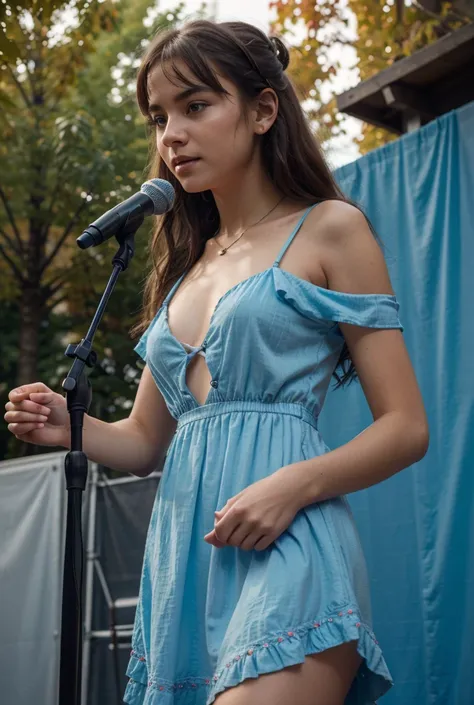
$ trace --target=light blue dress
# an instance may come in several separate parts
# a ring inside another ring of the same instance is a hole
[[[135,705],[210,705],[221,691],[249,679],[303,662],[306,656],[354,639],[364,660],[346,700],[346,705],[370,705],[391,687],[392,680],[371,625],[370,602],[365,562],[355,524],[345,496],[305,506],[284,533],[266,551],[247,551],[231,546],[217,549],[202,539],[214,526],[214,512],[240,491],[284,466],[329,452],[318,430],[318,417],[344,341],[338,322],[368,327],[403,329],[398,316],[399,305],[394,295],[341,293],[316,286],[280,268],[280,260],[312,208],[308,208],[271,266],[232,287],[218,301],[203,345],[190,352],[171,334],[167,318],[168,304],[185,275],[178,279],[134,350],[146,361],[172,415],[178,420],[176,432],[169,447],[150,522],[146,545],[124,702]],[[204,351],[212,379],[205,404],[200,406],[186,386],[186,368],[193,356]]]

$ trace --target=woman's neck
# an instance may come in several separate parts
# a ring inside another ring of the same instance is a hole
[[[214,197],[220,216],[220,223],[219,240],[224,243],[226,239],[232,240],[245,229],[249,228],[265,215],[282,199],[282,195],[258,166],[249,165],[243,175],[237,175],[217,189],[213,190]],[[277,214],[277,207],[272,215]]]

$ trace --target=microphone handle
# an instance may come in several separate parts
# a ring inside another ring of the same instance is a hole
[[[138,192],[105,213],[92,223],[88,227],[77,240],[77,244],[81,249],[85,249],[91,246],[96,246],[115,235],[124,224],[132,220],[136,217],[144,217],[154,213],[154,204],[151,198],[146,194],[142,192]]]

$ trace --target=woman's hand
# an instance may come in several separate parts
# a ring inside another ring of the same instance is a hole
[[[8,430],[20,440],[30,443],[46,446],[61,446],[68,447],[69,442],[70,424],[66,398],[53,391],[40,381],[14,389],[9,394],[9,400],[5,406],[6,411],[4,418],[8,425]]]
[[[218,548],[228,545],[238,547],[244,550],[264,550],[288,528],[301,506],[290,466],[285,466],[270,476],[250,485],[241,492],[227,501],[226,505],[219,511],[215,513],[216,520],[214,529],[204,537],[205,541]]]

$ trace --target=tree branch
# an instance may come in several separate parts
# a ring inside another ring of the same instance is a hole
[[[59,274],[57,274],[55,278],[54,276],[49,282],[45,282],[44,286],[47,288],[51,288],[57,284],[57,283],[61,282],[61,286],[65,284],[67,280],[63,278],[63,273]],[[69,272],[66,272],[66,276],[67,274]]]
[[[21,252],[23,253],[23,245],[19,231],[16,225],[12,210],[11,209],[5,194],[0,185],[0,197],[2,201],[8,216],[11,225],[13,229],[17,244]]]
[[[19,250],[18,246],[3,229],[0,228],[0,234],[12,249],[20,258],[20,260],[23,256],[23,251]]]
[[[435,19],[439,22],[439,26],[441,27],[448,33],[452,31],[451,27],[449,25],[443,17],[435,12],[431,11],[416,0],[412,0],[413,7],[414,5],[419,11],[424,13],[431,18]]]
[[[318,41],[319,45],[323,46],[327,48],[331,48],[335,43],[340,44],[345,46],[349,46],[354,47],[354,41],[350,40],[340,37],[331,37],[324,41]]]
[[[0,254],[11,268],[14,275],[21,285],[24,285],[25,280],[22,274],[13,260],[9,256],[6,252],[0,243]]]
[[[42,304],[44,305],[59,291],[65,286],[66,280],[62,280],[55,285],[57,286],[52,287],[48,284],[45,284],[42,288],[42,297],[41,295]]]
[[[3,61],[2,63],[9,71],[14,81],[24,100],[27,106],[31,111],[32,105],[21,83],[17,78],[14,72],[9,63]]]
[[[53,297],[56,292],[63,288],[65,281],[61,281],[55,286],[50,289],[49,298]]]
[[[64,243],[67,237],[75,224],[81,213],[88,204],[87,200],[85,198],[71,219],[67,226],[65,230],[59,239],[50,255],[41,265],[39,273],[40,277],[54,259],[60,249]],[[90,191],[86,194],[89,195]]]
[[[46,313],[49,315],[54,309],[57,306],[68,298],[66,294],[65,296],[58,298],[55,302],[51,302],[49,306],[45,307]]]

